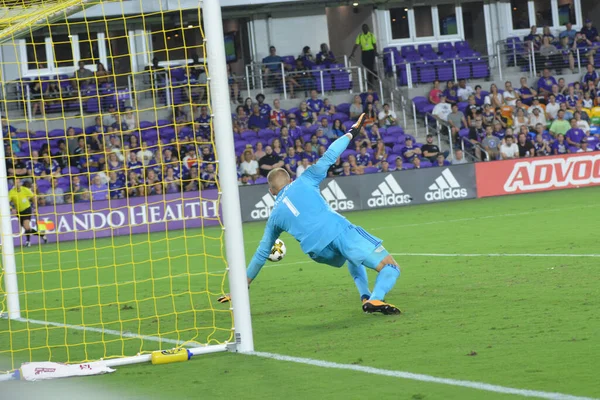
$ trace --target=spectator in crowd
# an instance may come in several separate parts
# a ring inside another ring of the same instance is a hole
[[[238,186],[250,186],[251,184],[251,178],[249,175],[245,174],[242,174],[238,182]]]
[[[253,102],[251,98],[249,97],[248,97],[244,100],[244,104],[243,107],[245,112],[247,116],[250,116],[253,112]]]
[[[91,82],[91,78],[94,78],[94,73],[90,70],[85,67],[85,61],[78,61],[78,68],[75,72],[75,82],[72,86],[80,89],[85,86],[89,85]]]
[[[320,46],[320,52],[317,54],[316,59],[316,63],[319,65],[324,65],[328,67],[329,68],[331,64],[335,64],[335,57],[332,51],[331,51],[326,43],[322,43]]]
[[[541,106],[538,98],[534,98],[532,103],[527,110],[529,119],[533,114],[533,110],[536,109],[538,109],[543,115],[545,112],[545,106]]]
[[[139,126],[136,114],[133,111],[132,107],[127,106],[129,107],[125,107],[124,114],[122,118],[122,122],[124,125],[126,131],[131,131],[136,130],[140,127]]]
[[[449,114],[452,112],[452,108],[450,104],[446,102],[446,97],[442,94],[440,97],[440,102],[436,105],[432,111],[432,115],[437,118],[444,122],[447,122]]]
[[[593,149],[588,147],[588,142],[587,138],[583,138],[577,151],[577,153],[581,153],[590,152],[596,151]]]
[[[560,109],[560,103],[557,103],[555,94],[550,94],[549,97],[549,101],[545,108],[545,112],[548,120],[553,121],[557,118],[558,112]]]
[[[596,52],[595,48],[593,46],[593,42],[589,40],[583,35],[578,33],[575,38],[575,40],[572,46],[572,52],[576,53],[579,49],[579,56],[582,57],[587,56],[588,60],[588,63],[593,64],[594,62],[594,56]]]
[[[270,84],[273,84],[281,74],[281,64],[284,64],[284,68],[288,69],[283,60],[283,58],[278,55],[275,47],[270,45],[269,51],[269,55],[261,60],[264,65],[264,72]]]
[[[527,48],[530,48],[530,46],[533,46],[534,51],[540,50],[539,49],[542,43],[542,37],[541,35],[537,33],[537,28],[536,26],[532,26],[530,30],[530,33],[524,37],[524,41]]]
[[[451,113],[447,116],[447,121],[450,126],[451,134],[454,142],[457,142],[459,133],[462,128],[466,128],[468,125],[465,116],[462,111],[459,111],[457,104],[453,104],[451,108]]]
[[[537,96],[537,91],[529,86],[526,77],[522,77],[520,80],[521,87],[518,90],[520,97],[524,104],[531,106],[536,98]]]
[[[259,160],[259,164],[260,174],[265,177],[267,176],[270,171],[274,169],[283,167],[284,163],[278,155],[274,154],[272,146],[265,146],[265,155]]]
[[[96,63],[96,71],[94,75],[95,77],[96,82],[96,86],[99,87],[102,85],[107,84],[112,82],[112,80],[109,73],[101,62]]]
[[[442,167],[450,165],[450,163],[446,161],[444,155],[439,153],[435,160],[432,164],[433,167]]]
[[[253,112],[250,116],[248,122],[248,127],[253,130],[257,132],[262,129],[266,129],[268,126],[268,118],[266,118],[260,113],[260,109],[258,104],[253,104]]]
[[[594,65],[589,63],[586,67],[586,72],[583,76],[581,82],[585,84],[586,83],[591,81],[591,85],[592,87],[596,87],[600,81],[600,75],[595,69]]]
[[[310,165],[308,158],[304,157],[303,157],[300,164],[297,168],[296,171],[295,176],[296,174],[296,178],[298,178],[307,170]]]
[[[32,115],[35,116],[39,113],[40,114],[45,115],[45,109],[43,101],[44,94],[42,90],[42,83],[37,79],[30,83],[30,91],[29,89],[31,99],[30,103],[32,108]]]
[[[240,133],[246,131],[248,128],[248,124],[249,118],[245,111],[243,106],[236,106],[236,113],[233,119],[233,127],[234,133]]]
[[[281,147],[282,147],[286,150],[290,147],[294,147],[294,142],[290,135],[289,134],[289,129],[285,126],[283,126],[280,131],[280,139]]]
[[[381,162],[378,167],[380,172],[385,173],[394,171],[390,168],[389,162],[386,160],[385,160]]]
[[[280,128],[287,125],[287,118],[285,113],[280,107],[280,100],[276,98],[273,102],[273,107],[270,111],[270,124],[272,128]]]
[[[572,147],[580,148],[580,145],[583,139],[587,137],[586,133],[581,129],[578,126],[577,120],[574,118],[570,120],[570,129],[567,130],[565,137],[567,144]]]
[[[519,100],[519,96],[518,91],[515,90],[512,85],[512,82],[508,81],[505,84],[505,90],[503,94],[503,99],[506,105],[513,107],[517,106],[516,105],[517,100]]]
[[[356,175],[354,174],[356,173],[352,172],[350,164],[348,161],[347,161],[342,164],[342,168],[343,167],[341,174],[340,172],[339,176],[349,176]]]
[[[554,44],[552,44],[549,37],[544,37],[541,45],[539,49],[539,54],[536,54],[536,69],[541,70],[545,68],[550,64],[557,74],[562,73],[563,58],[561,53]]]
[[[567,106],[570,110],[575,110],[576,106],[579,102],[579,98],[578,97],[575,93],[575,88],[574,86],[570,86],[568,90],[568,93],[565,98],[565,102]]]
[[[542,133],[537,133],[536,138],[534,145],[535,155],[538,156],[546,156],[551,154],[552,150],[547,140],[545,140]],[[542,129],[543,131],[543,126]]]
[[[310,46],[304,46],[301,53],[299,55],[297,59],[301,60],[304,64],[307,67],[312,69],[316,62],[314,57],[311,51]]]
[[[591,134],[591,129],[588,121],[587,121],[582,118],[584,115],[587,116],[587,113],[582,111],[576,111],[574,114],[574,118],[577,122],[577,127],[582,130],[583,130],[587,137]]]
[[[330,128],[329,125],[326,131],[325,129],[325,136],[332,141],[340,137],[345,133],[344,130],[342,123],[340,119],[335,119],[332,124]]]
[[[365,113],[364,125],[366,129],[370,129],[372,126],[378,122],[378,116],[376,111],[374,108],[373,103],[369,102],[365,105],[364,113]]]
[[[497,107],[501,107],[504,105],[504,101],[503,94],[499,92],[496,84],[491,84],[490,86],[490,90],[488,96],[486,96],[485,100],[485,104],[490,104],[493,110]]]
[[[343,169],[343,162],[340,157],[338,157],[334,164],[332,164],[328,170],[328,176],[331,177],[338,176],[342,173]]]
[[[557,139],[553,142],[552,147],[552,153],[555,155],[561,154],[565,154],[569,153],[568,143],[565,140],[565,136],[562,134],[558,134],[555,139]]]
[[[588,19],[585,20],[585,24],[581,30],[580,33],[588,40],[592,42],[600,42],[600,36],[597,29],[593,26],[592,20],[588,18]]]
[[[529,126],[531,130],[535,130],[533,129],[539,124],[543,124],[541,125],[546,126],[547,124],[546,118],[542,112],[540,112],[540,108],[535,107],[537,108],[532,108],[532,113],[529,117]]]
[[[49,180],[53,178],[57,178],[61,176],[61,169],[59,163],[53,158],[51,158],[49,154],[45,154],[42,158],[42,163],[44,170],[43,177]]]
[[[364,174],[364,166],[360,165],[358,165],[356,156],[352,154],[348,156],[348,160],[352,172],[357,175],[361,175]]]
[[[290,118],[289,121],[288,131],[292,139],[295,140],[302,137],[303,133],[302,129],[298,126],[297,127],[297,122],[296,118]]]
[[[574,41],[577,34],[577,31],[573,29],[572,25],[569,21],[566,25],[566,30],[561,32],[559,35],[559,39],[568,38],[568,45],[572,45]]]
[[[489,125],[489,126],[493,126],[495,122],[496,116],[496,115],[490,104],[485,104],[483,110],[481,114],[482,120],[482,126],[485,127]],[[469,125],[472,127],[473,125],[474,124]]]
[[[428,96],[429,102],[435,105],[436,105],[441,101],[441,97],[443,93],[441,89],[440,88],[440,82],[439,80],[435,80],[433,84],[433,88],[430,91]]]
[[[452,105],[458,103],[459,99],[456,88],[453,81],[449,80],[447,83],[446,89],[443,92],[446,98],[446,101]]]
[[[564,136],[570,128],[570,124],[565,118],[565,111],[561,109],[557,113],[557,117],[552,123],[549,130],[551,135],[555,137],[560,134]]]
[[[460,79],[458,85],[457,94],[459,98],[459,101],[463,102],[468,101],[469,97],[474,94],[474,92],[473,88],[467,85],[466,80],[467,79]]]
[[[438,155],[441,154],[439,148],[433,141],[433,134],[427,134],[426,138],[426,142],[422,147],[421,145],[422,156],[428,160],[432,163],[436,160]]]
[[[102,122],[102,126],[105,127],[110,127],[115,126],[120,119],[117,111],[114,104],[110,104],[108,107],[108,113],[103,117]],[[95,125],[98,126],[98,124]]]
[[[356,155],[356,159],[357,165],[364,167],[371,167],[372,165],[372,160],[371,156],[367,151],[367,146],[363,145],[360,150],[359,154]]]
[[[336,112],[336,108],[327,97],[323,100],[324,106],[324,113],[330,116],[330,117],[333,116]]]
[[[482,115],[480,110],[479,112],[477,108],[473,108],[469,107],[467,109],[467,117],[466,115],[467,123],[467,127],[470,128],[474,126],[476,118]]]
[[[525,110],[522,108],[517,108],[516,111],[516,115],[514,119],[513,120],[513,128],[516,130],[520,130],[521,126],[529,127],[529,119],[525,114]]]
[[[546,25],[546,26],[543,27],[542,35],[542,39],[547,38],[549,39],[551,43],[554,43],[556,40],[555,36],[551,33],[550,28],[550,27]]]
[[[450,164],[454,165],[468,164],[466,163],[468,163],[464,156],[462,149],[456,149],[453,157]]]
[[[217,187],[216,182],[217,184],[217,179],[215,167],[215,163],[208,163],[204,169],[201,175],[201,180],[203,185],[203,189],[216,189]]]
[[[527,157],[531,157],[535,156],[535,149],[533,143],[529,139],[528,132],[520,132],[518,136],[518,141],[517,145],[519,150],[519,157],[522,158]]]
[[[564,119],[568,121],[573,118],[573,113],[567,108],[567,104],[564,102],[560,104],[560,106],[559,111],[563,111],[564,113]]]
[[[233,73],[231,68],[231,64],[227,64],[228,83],[229,85],[230,98],[233,104],[236,100],[238,104],[242,104],[243,100],[240,94],[238,79],[235,73]]]
[[[316,121],[318,118],[318,116],[326,112],[323,101],[318,98],[318,92],[314,89],[310,91],[310,98],[306,100],[307,107],[309,111],[313,113],[313,119]]]
[[[296,171],[298,167],[299,163],[299,160],[297,155],[296,155],[294,147],[289,147],[287,150],[287,155],[284,160],[284,167],[293,179],[296,175]]]
[[[505,142],[500,147],[500,154],[502,159],[505,160],[510,159],[514,159],[519,157],[519,149],[516,143],[513,142],[513,136],[508,134],[505,138]]]
[[[61,205],[65,203],[65,199],[64,190],[58,186],[58,178],[53,178],[49,181],[51,181],[51,186],[49,190],[44,198],[45,198],[46,205]]]
[[[125,185],[123,180],[119,178],[119,177],[115,171],[110,171],[109,174],[108,188],[109,190],[109,199],[121,199],[125,198]]]
[[[542,76],[538,81],[537,85],[538,87],[538,92],[542,95],[549,95],[552,91],[552,87],[557,84],[556,79],[550,74],[550,70],[546,67],[543,71]]]
[[[361,98],[359,95],[355,95],[353,99],[353,102],[350,107],[349,112],[350,119],[355,120],[364,112],[364,109]]]
[[[480,107],[480,108],[484,106],[486,96],[483,95],[482,88],[480,85],[476,85],[475,88],[475,92],[473,96],[474,96],[475,100],[475,104]]]
[[[486,135],[483,139],[481,143],[481,147],[486,151],[487,155],[486,161],[490,161],[499,159],[500,153],[500,147],[502,143],[501,139],[493,134],[493,130],[486,128]]]
[[[350,56],[352,58],[357,49],[360,47],[362,53],[361,62],[370,73],[368,73],[368,81],[370,85],[373,85],[376,73],[375,68],[375,60],[377,53],[376,37],[369,29],[368,24],[362,24],[362,32],[357,36],[356,41]]]
[[[97,174],[93,177],[92,182],[93,182],[90,188],[92,200],[96,201],[103,200],[108,200],[108,188],[107,184],[103,182],[100,176]]]
[[[300,105],[299,109],[297,113],[297,119],[300,126],[303,126],[310,127],[315,121],[313,114],[308,108],[307,104],[304,100]]]
[[[502,140],[503,140],[506,134],[506,130],[503,127],[499,121],[495,121],[493,125],[493,130],[492,132],[494,136]]]
[[[315,83],[315,79],[311,71],[311,67],[305,65],[302,59],[298,58],[296,61],[296,65],[295,70],[293,73],[294,79],[290,74],[287,79],[288,89],[290,92],[290,97],[295,98],[294,91],[296,87],[301,88],[304,92],[305,97],[308,97],[308,89],[312,88]]]
[[[271,147],[273,151],[273,154],[277,155],[282,161],[284,160],[287,155],[286,150],[282,145],[281,142],[280,138],[274,138],[271,143]]]
[[[257,104],[259,107],[260,113],[262,117],[264,117],[269,118],[271,110],[271,106],[269,104],[265,103],[265,96],[261,93],[260,93],[256,95]]]
[[[381,163],[385,160],[387,159],[388,155],[386,147],[383,141],[382,140],[378,140],[376,146],[375,153],[373,157],[373,162],[376,164],[374,165],[380,167]]]
[[[385,103],[381,112],[380,111],[378,116],[379,124],[382,127],[396,126],[397,124],[397,117],[395,112],[391,110],[389,104]]]
[[[411,137],[407,137],[405,143],[404,147],[402,148],[400,152],[403,158],[403,162],[408,163],[413,163],[416,168],[417,164],[415,160],[421,156],[422,152],[420,148],[414,145]],[[420,159],[419,164],[420,166]]]

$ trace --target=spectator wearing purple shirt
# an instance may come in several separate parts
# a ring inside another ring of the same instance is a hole
[[[564,95],[559,91],[559,89],[558,85],[553,85],[551,89],[551,94],[554,95],[555,98],[557,103],[560,104],[565,103],[566,100]]]
[[[216,177],[215,168],[214,164],[208,164],[203,172],[202,171],[201,178],[204,190],[205,189],[216,189],[217,185],[216,184]]]
[[[414,163],[414,160],[418,158],[421,154],[421,149],[413,144],[412,138],[408,137],[405,142],[405,146],[401,150],[401,154],[405,163]]]
[[[572,147],[581,148],[580,142],[581,144],[582,139],[586,138],[585,132],[577,126],[577,120],[574,118],[570,120],[571,128],[567,132],[565,136],[567,144]]]
[[[297,122],[295,118],[291,118],[289,122],[289,128],[288,126],[290,136],[294,141],[302,136],[303,133],[301,128],[297,126]]]
[[[311,164],[312,164],[317,161],[318,157],[317,153],[312,150],[312,146],[310,142],[307,142],[304,146],[304,150],[302,154],[301,153],[301,158],[307,158]]]
[[[565,141],[565,139],[564,135],[560,134],[558,134],[552,146],[552,152],[554,155],[565,154],[569,153],[568,145]]]
[[[574,110],[579,100],[578,96],[575,95],[575,88],[572,86],[570,86],[568,95],[565,97],[565,101],[569,109],[570,109]]]
[[[324,134],[324,129],[321,127],[319,127],[316,132],[315,134],[317,141],[317,143],[321,146],[326,146],[326,148],[329,144],[329,141],[327,137]]]
[[[446,102],[451,103],[449,104],[454,104],[458,103],[459,99],[458,97],[457,90],[454,85],[454,81],[447,81],[447,86],[443,93],[446,97]]]
[[[551,76],[550,71],[547,67],[543,71],[542,78],[541,76],[537,83],[539,94],[545,95],[551,93],[553,85],[557,85],[557,82],[555,78]]]
[[[102,182],[100,175],[95,175],[93,179],[93,184],[89,187],[92,195],[92,200],[96,201],[103,200],[107,200],[109,191],[108,190],[108,185]]]
[[[266,97],[262,94],[258,94],[256,97],[258,104],[260,112],[260,115],[264,118],[268,119],[270,118],[271,110],[271,106],[268,104],[264,102],[265,98]]]
[[[269,120],[268,116],[263,116],[260,111],[260,108],[258,104],[253,104],[253,112],[249,118],[248,123],[248,127],[253,130],[257,131],[268,128]]]
[[[327,44],[323,42],[320,46],[320,52],[317,54],[316,59],[316,63],[319,65],[324,65],[328,66],[331,64],[335,63],[335,57],[332,51],[330,51]]]
[[[209,135],[210,133],[210,125],[211,117],[208,113],[208,110],[206,106],[202,106],[200,110],[200,115],[196,118],[195,122],[197,123],[196,125],[203,135]]]
[[[600,36],[597,29],[593,26],[592,21],[593,20],[587,19],[586,19],[584,27],[581,29],[580,33],[586,37],[586,39],[592,42],[600,42]]]
[[[360,150],[359,154],[356,155],[356,157],[357,165],[365,167],[371,167],[372,165],[371,156],[367,151],[367,146],[363,145]]]
[[[294,141],[290,135],[289,133],[289,129],[285,126],[281,128],[280,133],[280,138],[281,146],[285,149],[292,147],[293,149],[294,145]]]
[[[309,112],[310,110],[313,114],[314,119],[316,120],[318,116],[319,115],[324,112],[325,112],[324,105],[324,104],[322,100],[318,98],[318,93],[317,91],[313,89],[310,93],[310,98],[306,100],[306,102]]]
[[[299,161],[299,157],[296,155],[295,150],[293,147],[289,147],[287,151],[287,157],[285,157],[284,161],[285,169],[287,170],[291,177],[295,177]]]
[[[597,86],[599,81],[600,81],[600,77],[598,73],[597,73],[593,64],[588,64],[586,73],[583,76],[581,81],[584,85],[591,81],[593,82],[593,87]]]

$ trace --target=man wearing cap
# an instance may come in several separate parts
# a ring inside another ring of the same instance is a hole
[[[535,107],[537,108],[532,108],[532,112],[529,116],[529,126],[530,130],[534,130],[537,125],[540,124],[546,126],[547,124],[546,118],[542,112],[540,112],[540,108]]]
[[[577,153],[589,152],[593,152],[595,150],[593,149],[588,147],[588,143],[586,138],[583,138],[580,144],[581,147],[577,150]]]
[[[444,155],[440,151],[439,147],[433,143],[433,134],[428,134],[426,138],[426,143],[421,147],[422,155],[424,158],[428,159],[431,163],[435,162],[438,155],[440,154]]]
[[[594,26],[593,28],[592,22],[590,19],[586,19],[584,27],[581,29],[580,33],[585,36],[588,40],[592,42],[596,42],[600,41],[600,37],[598,31]]]
[[[375,35],[369,30],[369,26],[366,24],[362,24],[362,33],[357,36],[356,41],[350,56],[352,57],[359,46],[362,52],[361,61],[364,66],[372,73],[368,75],[368,80],[370,84],[373,84],[375,71],[375,58],[377,54],[376,39]]]

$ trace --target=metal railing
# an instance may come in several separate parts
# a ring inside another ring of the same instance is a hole
[[[267,87],[275,88],[275,90],[280,90],[284,99],[289,99],[292,90],[307,91],[314,89],[318,89],[323,97],[331,82],[326,82],[326,79],[331,79],[330,73],[347,73],[349,82],[348,87],[340,90],[348,90],[349,93],[354,93],[356,89],[354,83],[358,82],[358,89],[361,93],[365,91],[363,68],[346,64],[334,64],[329,68],[325,68],[318,66],[313,69],[297,70],[287,67],[285,63],[279,62],[275,63],[250,63],[245,66],[245,75],[246,89],[249,97],[253,97],[253,93],[263,93]],[[276,66],[280,69],[271,68],[267,68],[268,65]]]

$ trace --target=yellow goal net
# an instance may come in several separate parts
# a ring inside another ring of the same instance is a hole
[[[188,1],[0,0],[0,48],[1,118],[6,176],[0,171],[0,199],[2,214],[2,264],[0,296],[0,371],[16,370],[25,361],[52,361],[70,363],[126,357],[182,346],[193,347],[225,346],[233,340],[233,320],[230,308],[215,301],[225,291],[227,269],[221,215],[221,198],[210,97],[208,68],[201,4]]]

